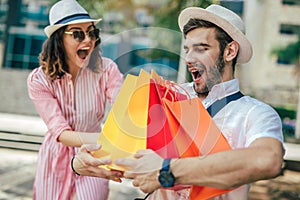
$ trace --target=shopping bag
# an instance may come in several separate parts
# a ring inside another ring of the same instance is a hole
[[[178,126],[177,132],[173,132],[174,140],[180,155],[180,157],[184,157],[203,156],[222,151],[230,150],[231,148],[226,139],[221,132],[217,127],[207,111],[202,104],[199,98],[195,98],[186,100],[173,102],[163,98],[164,105],[165,103],[166,113],[168,113],[169,119],[173,118],[174,126]],[[208,199],[215,196],[232,191],[230,190],[223,190],[215,188],[210,187],[196,186],[191,186],[190,199],[195,200]]]
[[[216,126],[198,98],[192,99],[188,98],[188,95],[181,94],[174,84],[164,80],[154,72],[150,74],[142,70],[139,76],[127,75],[119,94],[108,116],[97,142],[102,144],[102,149],[93,153],[95,157],[102,157],[109,156],[112,160],[119,158],[130,157],[135,154],[137,150],[149,148],[153,150],[165,158],[174,158],[183,157],[202,156],[217,152],[231,149],[225,138]],[[205,199],[230,191],[206,187],[192,186],[191,193],[191,199]],[[126,170],[126,168],[112,164],[106,167],[110,169]]]
[[[137,150],[147,148],[152,149],[165,158],[177,157],[179,156],[172,136],[168,120],[166,117],[161,99],[163,98],[172,99],[172,101],[187,99],[186,95],[184,95],[170,88],[170,84],[166,84],[164,80],[157,74],[153,71],[151,75],[145,71],[141,69],[139,76],[127,75],[117,98],[109,113],[97,142],[102,144],[102,149],[92,153],[96,157],[109,157],[113,160],[117,158],[128,157],[132,156]],[[125,170],[125,168],[111,164],[106,168],[121,170]]]
[[[93,152],[93,156],[101,158],[108,157],[114,160],[117,158],[124,158],[129,157],[136,153],[137,150],[146,148],[147,115],[149,94],[149,81],[150,75],[142,71],[139,77],[132,75],[127,75],[116,99],[109,113],[97,142],[103,146],[100,150]],[[112,164],[105,167],[110,169],[121,170],[126,170],[126,168]]]
[[[186,129],[185,131],[180,123],[182,123],[180,118],[179,120],[176,115],[173,114],[172,106],[170,109],[170,105],[167,104],[171,102],[164,99],[163,100],[164,105],[165,109],[165,112],[171,126],[173,139],[176,145],[177,150],[178,152],[178,156],[179,158],[188,157],[192,157],[200,155],[200,152],[198,147],[195,142],[195,136],[196,134],[187,134]],[[196,119],[196,118],[194,119],[189,119],[193,121],[198,119]],[[171,101],[173,106],[174,101]],[[193,130],[193,133],[195,133],[196,130]],[[182,116],[178,117],[181,118],[181,117]]]
[[[167,85],[153,70],[151,74],[149,93],[148,121],[147,132],[147,148],[153,150],[157,153],[164,158],[175,158],[179,157],[175,142],[173,138],[172,131],[173,127],[167,116],[165,110],[164,105],[161,100],[164,98],[174,101],[182,100],[187,98],[187,96],[174,89],[171,84]]]

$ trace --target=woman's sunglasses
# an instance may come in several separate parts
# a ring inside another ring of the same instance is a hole
[[[75,31],[65,31],[64,33],[66,34],[73,35],[73,38],[78,42],[82,42],[85,38],[86,34],[91,40],[95,40],[99,39],[99,35],[100,31],[99,29],[94,29],[92,30],[91,30],[87,32],[86,33],[81,30]]]

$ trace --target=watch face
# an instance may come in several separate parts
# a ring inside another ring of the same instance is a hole
[[[163,187],[170,187],[174,186],[175,179],[173,174],[171,172],[167,171],[160,171],[160,174],[158,178],[160,183]]]

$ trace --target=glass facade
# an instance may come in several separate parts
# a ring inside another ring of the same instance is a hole
[[[1,41],[4,45],[3,59],[2,68],[27,69],[33,69],[39,66],[38,56],[42,48],[42,45],[47,36],[43,33],[43,29],[48,23],[48,11],[44,1],[33,1],[25,2],[21,0],[12,0],[8,1],[0,1],[0,37]]]

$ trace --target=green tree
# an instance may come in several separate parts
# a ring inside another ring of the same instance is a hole
[[[168,0],[164,7],[163,6],[157,9],[153,10],[152,11],[155,17],[155,26],[157,26],[179,31],[178,22],[178,17],[180,13],[184,8],[192,6],[197,7],[201,7],[205,8],[213,2],[210,0],[178,0],[176,1],[172,0]]]
[[[299,79],[300,65],[300,32],[298,35],[298,40],[285,46],[286,47],[281,47],[277,48],[274,50],[273,51],[278,57],[280,59],[292,62],[293,63],[296,65],[296,71]]]
[[[180,52],[181,36],[177,21],[180,11],[189,6],[206,7],[212,3],[212,0],[155,0],[151,1],[129,0],[90,0],[88,1],[82,0],[77,1],[90,13],[91,17],[97,18],[98,17],[102,17],[109,12],[121,13],[123,15],[123,19],[113,33],[125,31],[131,29],[140,27],[135,18],[135,11],[142,8],[146,10],[148,14],[154,17],[154,22],[150,26],[162,28],[166,31],[156,30],[157,32],[148,33],[148,37],[154,40],[158,47],[154,49],[150,49],[146,51],[141,51],[139,54],[150,59],[156,59],[163,56],[178,61],[179,57],[178,53],[173,52]],[[59,0],[51,0],[50,4],[52,5]],[[108,21],[109,19],[104,18],[103,21]],[[168,49],[173,50],[169,52],[165,50]],[[108,30],[104,28],[104,32]]]
[[[134,21],[134,14],[137,9],[141,8],[145,8],[149,14],[154,15],[154,26],[166,28],[179,31],[177,23],[177,19],[180,11],[186,7],[191,6],[202,7],[206,7],[212,3],[212,0],[165,0],[157,4],[149,2],[139,3],[138,4],[139,0],[121,0],[123,1],[115,0],[91,0],[87,1],[83,0],[77,0],[93,17],[103,16],[105,12],[113,11],[117,11],[123,13],[125,17],[123,23],[130,21]],[[52,2],[57,2],[57,0],[52,0]]]
[[[287,46],[274,49],[272,53],[277,55],[279,59],[286,60],[284,61],[289,61],[295,64],[296,77],[298,84],[298,91],[299,89],[298,100],[297,112],[296,123],[296,128],[295,137],[298,139],[300,139],[300,33],[298,33],[298,40],[294,42],[287,45]]]
[[[178,25],[178,17],[180,13],[184,8],[192,6],[197,7],[201,7],[205,8],[212,3],[211,0],[166,0],[164,5],[159,7],[148,7],[148,12],[154,15],[154,22],[153,26],[163,28],[171,31],[165,31],[161,32],[153,33],[149,36],[156,41],[158,48],[154,49],[150,49],[143,53],[146,57],[154,59],[162,57],[162,56],[167,57],[178,62],[179,58],[182,37]],[[163,51],[160,49],[168,49],[172,51]]]
[[[168,60],[173,63],[179,63],[182,35],[178,26],[178,17],[180,13],[184,8],[192,6],[205,8],[213,2],[213,0],[154,0],[150,1],[142,0],[90,0],[88,1],[82,0],[77,1],[88,11],[92,18],[103,17],[103,22],[99,23],[104,33],[108,31],[113,34],[138,28],[143,28],[147,29],[146,37],[150,38],[153,42],[152,47],[156,46],[153,48],[138,50],[135,53],[151,62],[152,60],[163,59]],[[148,26],[152,27],[146,27],[137,22],[135,14],[138,9],[142,9],[147,12],[148,15],[153,17],[153,23]],[[106,23],[114,17],[114,15],[120,14],[123,16],[123,20],[113,25]],[[51,6],[59,0],[51,0]],[[107,17],[106,13],[113,13]]]

